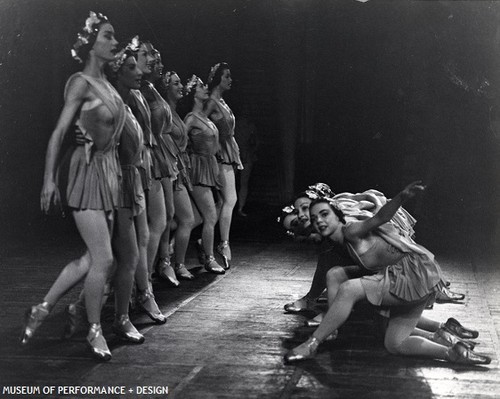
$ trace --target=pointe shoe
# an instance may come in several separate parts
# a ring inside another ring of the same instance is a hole
[[[304,311],[311,310],[314,308],[314,300],[309,298],[307,295],[303,297],[294,302],[285,304],[284,306],[284,310],[289,313],[299,313]]]
[[[161,258],[158,267],[158,273],[159,277],[165,280],[175,287],[178,287],[180,283],[177,279],[174,269],[172,266],[169,258]]]
[[[167,318],[162,314],[155,300],[152,292],[148,291],[145,291],[137,296],[137,303],[140,308],[154,321],[158,324],[164,324],[167,322]]]
[[[245,218],[249,215],[247,214],[240,209],[241,210],[237,210],[239,211],[237,212],[239,216],[240,216]]]
[[[89,332],[86,339],[89,346],[94,357],[102,361],[109,361],[112,356],[102,332],[100,324],[94,323],[90,325]]]
[[[36,330],[42,323],[44,319],[48,316],[49,312],[48,304],[44,302],[28,309],[25,314],[25,319],[23,331],[20,341],[21,345],[26,345],[33,336]]]
[[[457,293],[450,291],[448,288],[444,287],[437,293],[436,298],[436,302],[441,303],[447,302],[460,301],[464,299],[465,298],[465,294]]]
[[[465,327],[460,324],[457,320],[453,318],[449,318],[443,326],[444,329],[460,338],[465,339],[476,339],[479,335],[478,331],[472,330]]]
[[[217,263],[214,256],[208,256],[204,268],[209,272],[217,274],[225,274],[225,269]]]
[[[193,274],[189,272],[183,263],[176,263],[174,267],[175,272],[176,276],[180,279],[189,280],[193,280],[194,278]]]
[[[140,344],[144,342],[145,338],[135,327],[130,321],[128,315],[121,315],[114,320],[112,328],[115,334],[121,338],[128,341],[132,343]]]
[[[203,247],[202,241],[201,239],[197,239],[195,244],[197,252],[198,260],[200,264],[204,265],[206,262],[207,255],[206,254]]]
[[[217,247],[217,252],[222,256],[224,269],[226,270],[230,269],[231,251],[229,245],[229,241],[221,241]]]
[[[334,332],[329,335],[325,338],[325,342],[329,342],[337,339],[338,335],[338,330],[335,330]]]
[[[458,342],[463,343],[469,350],[473,350],[476,344],[474,342],[463,340],[449,332],[445,329],[441,327],[435,332],[433,336],[432,341],[448,347],[452,347]]]
[[[478,354],[467,348],[462,342],[457,342],[453,347],[448,350],[448,361],[455,363],[471,365],[482,364],[490,364],[492,359],[488,356]]]
[[[317,349],[319,345],[319,341],[314,337],[310,337],[307,341],[295,348],[290,351],[286,354],[283,361],[287,364],[299,361],[310,359],[316,355]]]
[[[314,327],[314,328],[318,327],[321,323],[323,318],[323,314],[320,314],[318,315],[312,319],[306,320],[304,323],[305,326],[310,327]]]
[[[88,325],[87,315],[84,307],[78,304],[69,304],[65,310],[66,318],[67,318],[65,327],[63,335],[63,339],[69,339],[73,338],[76,334],[87,329]]]

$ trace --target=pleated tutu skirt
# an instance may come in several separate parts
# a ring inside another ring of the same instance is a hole
[[[191,161],[191,169],[190,178],[192,185],[197,185],[214,187],[220,190],[222,186],[218,176],[219,174],[219,167],[215,156],[208,155],[204,155],[192,154],[190,159]]]
[[[146,206],[145,197],[140,175],[138,169],[133,165],[121,165],[122,173],[121,195],[120,208],[127,208],[132,210],[133,216],[137,216],[144,211]]]
[[[87,164],[85,146],[80,146],[75,149],[71,158],[68,176],[68,183],[66,192],[67,198],[67,203],[69,207],[82,210],[88,209],[97,210],[111,211],[118,207],[120,203],[120,191],[121,169],[117,157],[115,149],[104,151],[94,151],[91,156]]]
[[[151,189],[153,177],[152,172],[153,165],[152,154],[152,148],[145,145],[142,149],[141,159],[142,161],[141,165],[138,168],[141,179],[143,190],[147,190]]]
[[[441,269],[438,263],[427,255],[412,252],[407,254],[395,265],[388,266],[383,270],[376,274],[362,277],[361,282],[365,290],[369,302],[377,306],[381,305],[384,296],[389,293],[402,300],[408,302],[414,302],[420,300],[429,295],[437,292],[445,283]]]
[[[217,153],[221,163],[226,164],[233,165],[236,169],[241,170],[243,169],[243,165],[240,156],[240,151],[237,143],[234,137],[232,136],[224,140],[220,139],[220,151]]]
[[[173,180],[177,178],[178,171],[177,166],[177,161],[174,154],[172,156],[172,149],[170,145],[166,142],[164,137],[157,137],[157,143],[159,144],[152,147],[152,174],[155,179],[167,178],[167,177]]]
[[[177,179],[174,182],[174,190],[181,190],[184,186],[189,192],[193,189],[191,181],[191,161],[189,156],[186,152],[182,152],[177,156],[179,156],[178,169],[179,171]]]

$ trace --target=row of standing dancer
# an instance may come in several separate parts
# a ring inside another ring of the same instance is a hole
[[[306,326],[317,328],[306,342],[288,351],[284,359],[287,364],[314,358],[321,343],[335,339],[339,329],[348,318],[354,305],[364,299],[372,304],[384,320],[384,343],[387,350],[393,354],[426,357],[470,365],[491,363],[491,357],[474,352],[478,332],[464,326],[451,316],[446,322],[435,321],[422,315],[424,308],[431,308],[437,296],[445,294],[447,298],[463,299],[464,295],[453,293],[447,289],[449,285],[432,253],[415,242],[413,226],[417,222],[402,206],[407,200],[426,188],[418,182],[414,182],[389,201],[380,191],[370,190],[356,194],[348,193],[334,194],[328,185],[319,182],[298,195],[292,205],[284,208],[280,220],[285,228],[293,235],[308,236],[321,243],[318,263],[309,292],[303,297],[284,306],[286,313],[313,312],[317,300],[326,288],[328,307],[327,311],[306,322]]]
[[[86,246],[86,251],[80,258],[67,264],[52,285],[42,302],[28,309],[20,342],[26,345],[57,303],[71,288],[83,281],[83,289],[77,302],[66,307],[67,323],[64,335],[71,338],[82,325],[89,326],[86,341],[94,357],[100,360],[108,360],[112,357],[101,327],[101,311],[112,285],[115,298],[115,316],[112,328],[115,334],[132,343],[143,343],[144,337],[130,321],[128,313],[133,291],[138,307],[159,325],[167,322],[153,295],[152,276],[154,272],[174,286],[179,286],[179,279],[191,280],[195,277],[184,264],[192,229],[202,223],[201,238],[197,241],[205,270],[221,275],[230,267],[231,255],[229,237],[232,214],[236,201],[235,169],[242,169],[238,147],[234,138],[235,117],[223,98],[224,92],[230,89],[232,83],[229,66],[221,62],[210,69],[207,86],[195,75],[183,87],[177,72],[164,73],[160,54],[150,42],[141,42],[137,36],[125,44],[119,45],[112,25],[103,14],[91,12],[72,49],[72,56],[84,65],[82,71],[71,76],[66,83],[63,108],[48,145],[40,207],[45,212],[62,201],[72,212],[76,226]],[[61,173],[60,155],[64,136],[71,130],[76,132],[64,193],[60,194],[58,178]],[[214,235],[218,222],[221,240],[215,249],[222,259],[222,266],[214,256]],[[176,110],[180,99],[188,112],[183,120]],[[172,246],[176,261],[171,263]]]

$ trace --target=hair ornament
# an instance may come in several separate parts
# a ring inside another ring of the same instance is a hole
[[[165,85],[169,85],[171,82],[171,78],[173,74],[172,71],[166,71],[163,76],[163,80]]]
[[[282,212],[281,216],[277,217],[277,222],[280,223],[283,221],[286,216],[297,213],[297,212],[294,206],[292,205],[288,205],[290,206],[284,206],[286,207],[282,208]]]
[[[335,194],[327,184],[323,183],[320,182],[310,186],[308,186],[308,190],[306,190],[306,194],[312,199],[315,199],[323,197],[334,198]]]
[[[291,214],[296,212],[296,210],[294,206],[292,205],[288,206],[287,206],[282,209],[282,213],[283,212],[287,214]]]
[[[80,51],[82,47],[87,45],[96,38],[99,30],[99,26],[103,23],[108,21],[107,17],[100,13],[96,13],[90,10],[89,15],[85,22],[85,25],[82,29],[77,36],[77,41],[73,45],[71,52],[72,57],[79,62],[82,63],[83,61],[79,55],[79,51]]]
[[[134,36],[128,44],[117,53],[114,61],[109,64],[114,72],[117,72],[121,67],[130,54],[131,52],[136,54],[139,50],[140,44],[139,40],[139,36]]]
[[[215,74],[219,68],[221,64],[222,63],[218,63],[211,67],[210,72],[208,76],[208,83],[211,83],[214,78]]]
[[[200,78],[193,74],[192,76],[187,82],[185,86],[186,93],[190,93],[193,88],[199,83],[201,83],[203,84],[202,80]]]
[[[309,188],[305,192],[309,199],[314,200],[321,199],[326,201],[333,207],[338,210],[342,208],[338,200],[334,198],[335,194],[327,184],[321,182],[307,187]]]
[[[318,199],[323,197],[316,192],[317,191],[311,190],[306,190],[305,192],[308,198],[312,200]]]

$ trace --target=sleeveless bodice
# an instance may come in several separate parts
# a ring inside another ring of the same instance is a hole
[[[187,128],[184,122],[177,113],[173,113],[172,122],[173,120],[172,128],[170,133],[174,141],[181,152],[186,151],[188,140]]]
[[[89,89],[95,96],[94,100],[84,103],[78,117],[77,124],[85,137],[87,143],[83,146],[78,146],[73,153],[68,174],[67,199],[68,206],[77,209],[112,210],[119,205],[120,184],[121,172],[118,160],[117,147],[125,121],[125,106],[121,98],[112,85],[104,79],[98,79],[85,75],[81,72],[71,76],[68,80],[65,90],[65,96],[72,80],[81,77],[89,84]]]
[[[190,180],[193,185],[198,185],[218,188],[219,190],[222,186],[219,177],[219,168],[216,156],[219,149],[218,131],[215,125],[207,118],[203,118],[193,113],[186,115],[186,125],[189,139],[190,157],[191,168],[190,173]],[[195,125],[193,121],[198,121],[199,123]]]
[[[222,116],[220,118],[213,121],[219,131],[219,140],[220,148],[218,156],[221,163],[231,165],[239,169],[244,169],[241,161],[239,148],[234,136],[235,118],[231,110],[225,107],[219,101],[211,100],[216,103]]]
[[[119,155],[122,172],[121,195],[120,207],[131,209],[134,217],[144,211],[145,207],[145,196],[140,173],[138,168],[142,166],[143,150],[145,148],[143,144],[143,135],[141,127],[139,123],[128,106],[126,106],[126,117],[118,151]]]
[[[369,270],[380,270],[390,265],[396,264],[404,256],[404,252],[395,247],[376,234],[371,233],[360,242],[356,244],[356,250],[351,243],[347,243],[348,250],[351,256],[361,266]]]
[[[82,106],[76,123],[85,137],[88,143],[86,151],[106,151],[115,146],[119,139],[124,120],[124,104],[121,98],[113,86],[105,79],[100,79],[88,76],[80,72],[73,75],[68,79],[65,90],[65,96],[66,96],[69,84],[72,80],[78,77],[84,78],[89,85],[90,91],[94,94],[96,98],[89,102],[85,102]]]
[[[143,136],[142,128],[133,114],[130,108],[126,105],[126,117],[121,137],[120,144],[118,148],[120,163],[122,165],[130,165],[139,166],[141,163],[141,156]]]
[[[190,126],[188,129],[189,138],[191,145],[190,147],[193,154],[201,156],[215,156],[215,155],[219,149],[219,133],[216,125],[209,120],[204,118],[200,118],[197,114],[189,113],[186,118],[191,115],[201,121],[202,129],[198,126]]]
[[[169,134],[172,126],[172,114],[169,105],[160,95],[152,83],[145,81],[141,87],[141,91],[148,103],[151,113],[151,121],[152,133],[156,140],[156,144],[153,148],[152,161],[153,159],[152,173],[155,178],[159,179],[167,177],[174,180],[177,176],[178,172],[175,146]]]
[[[190,177],[191,163],[190,157],[187,151],[188,142],[189,140],[187,132],[187,128],[183,120],[179,116],[177,112],[173,112],[173,121],[170,136],[174,144],[177,151],[179,176],[174,185],[174,189],[178,190],[182,189],[182,185],[190,191],[192,190],[192,185]]]
[[[152,132],[155,137],[157,137],[163,133],[168,132],[172,124],[172,114],[168,104],[161,96],[151,82],[145,82],[141,88],[141,90],[148,103],[151,112],[152,128]]]
[[[223,106],[219,101],[215,101],[218,107],[222,117],[218,119],[213,121],[216,125],[219,131],[219,137],[221,141],[225,141],[229,139],[234,136],[235,123],[235,119],[234,115],[230,109]]]
[[[151,112],[148,105],[146,100],[142,94],[140,90],[131,90],[128,99],[128,103],[133,113],[140,125],[142,129],[143,135],[143,143],[149,146],[153,146],[155,142],[154,137],[152,133],[151,122]]]

